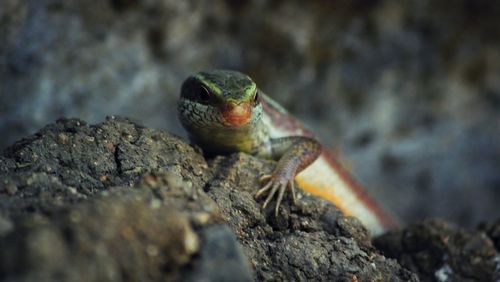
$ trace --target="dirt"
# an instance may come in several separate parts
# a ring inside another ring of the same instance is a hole
[[[61,119],[7,148],[0,158],[0,280],[7,281],[283,281],[408,281],[431,280],[443,277],[466,278],[472,281],[498,277],[498,224],[484,225],[482,231],[468,232],[443,224],[426,222],[377,238],[374,246],[367,232],[357,219],[344,216],[330,203],[299,191],[299,202],[293,206],[287,198],[275,218],[272,205],[265,210],[261,208],[262,200],[254,198],[261,174],[272,170],[274,164],[242,153],[205,160],[200,149],[167,132],[138,125],[125,118],[111,117],[93,126],[76,119]],[[448,262],[442,271],[444,254]]]

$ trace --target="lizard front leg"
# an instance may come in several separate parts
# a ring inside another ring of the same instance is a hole
[[[260,179],[269,181],[256,193],[256,197],[259,197],[265,193],[268,193],[266,200],[264,202],[263,207],[266,207],[278,192],[275,210],[275,215],[278,215],[279,208],[285,192],[288,187],[291,189],[293,202],[295,203],[296,199],[294,183],[295,176],[317,159],[320,154],[322,149],[320,143],[314,139],[302,136],[291,136],[282,138],[270,139],[270,143],[273,159],[277,159],[278,162],[272,174],[264,176]]]

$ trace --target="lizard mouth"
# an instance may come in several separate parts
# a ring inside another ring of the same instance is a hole
[[[244,125],[249,122],[252,113],[250,103],[243,103],[237,104],[233,103],[229,103],[225,105],[222,112],[222,115],[224,119],[229,125],[234,126],[240,126]]]

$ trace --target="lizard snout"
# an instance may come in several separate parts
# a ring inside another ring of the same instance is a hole
[[[225,121],[227,121],[230,125],[235,126],[241,126],[247,124],[250,119],[252,112],[252,108],[249,102],[244,102],[242,103],[229,103],[225,104],[223,108],[222,115]]]

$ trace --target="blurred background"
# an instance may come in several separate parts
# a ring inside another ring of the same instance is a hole
[[[100,122],[108,115],[125,115],[146,126],[164,129],[183,136],[175,111],[180,85],[188,75],[201,69],[226,68],[242,71],[253,77],[263,91],[277,100],[308,125],[341,159],[363,185],[405,221],[411,222],[428,217],[441,217],[466,227],[500,217],[500,2],[483,0],[424,0],[284,1],[245,0],[237,1],[118,0],[96,1],[72,0],[0,0],[0,150],[60,117],[78,117],[90,123]]]

